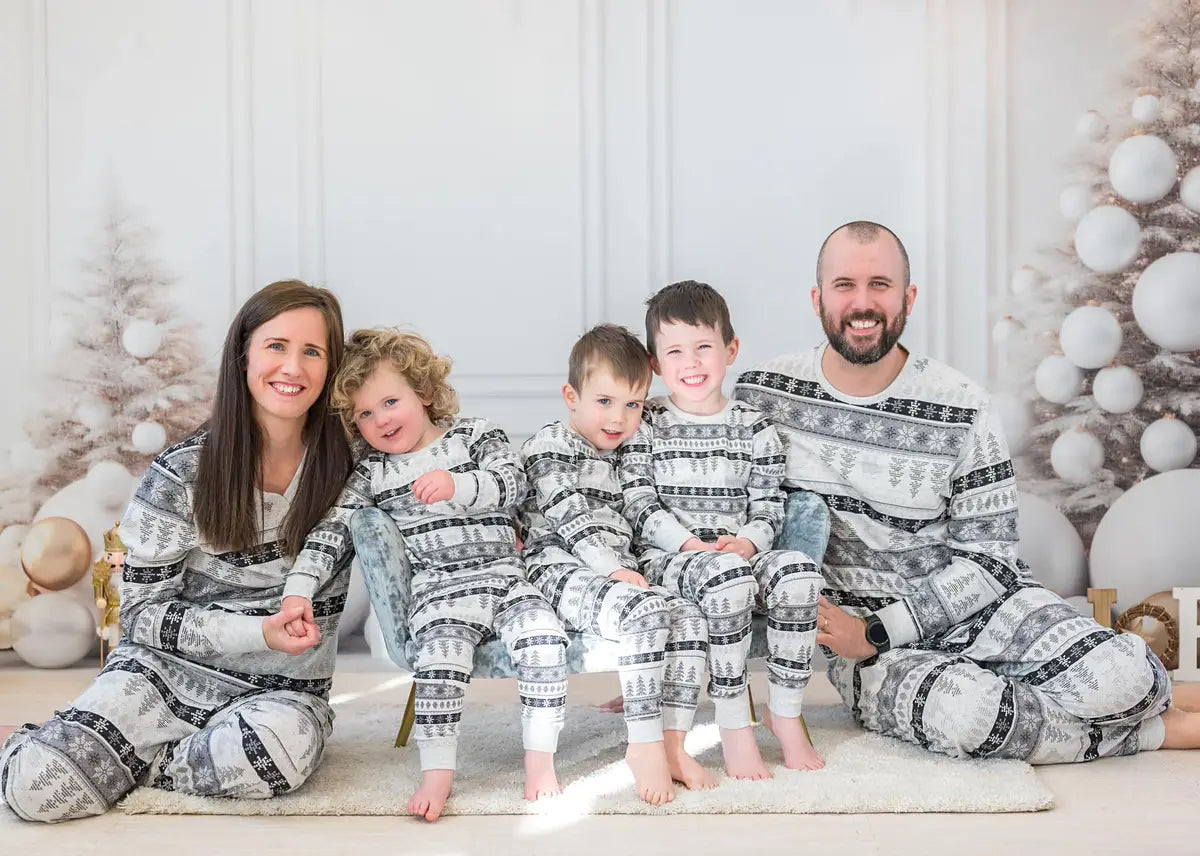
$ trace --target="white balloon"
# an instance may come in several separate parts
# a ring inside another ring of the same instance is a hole
[[[344,640],[362,631],[370,609],[370,600],[364,577],[359,566],[357,557],[353,561],[346,601],[338,627],[337,635],[339,640]]]
[[[1035,387],[1042,398],[1053,403],[1065,404],[1077,397],[1081,392],[1084,376],[1080,368],[1064,356],[1058,355],[1049,355],[1040,362],[1035,373]]]
[[[1103,137],[1107,129],[1106,123],[1097,111],[1091,109],[1081,116],[1076,124],[1076,133],[1082,139],[1090,141],[1098,141]]]
[[[1138,204],[1148,204],[1162,199],[1175,186],[1178,164],[1174,153],[1166,142],[1154,135],[1137,135],[1122,141],[1113,152],[1109,164],[1109,179],[1114,190],[1125,199]]]
[[[1016,338],[1024,329],[1025,326],[1011,316],[1005,316],[996,322],[993,328],[992,335],[994,344],[999,347],[1003,347],[1016,340]]]
[[[131,437],[133,447],[142,454],[153,454],[159,452],[166,444],[167,438],[165,429],[160,424],[153,422],[141,422],[134,427]]]
[[[1059,201],[1060,211],[1063,217],[1072,222],[1078,222],[1087,213],[1091,206],[1092,191],[1088,185],[1077,184],[1066,187],[1060,194]]]
[[[100,461],[90,467],[86,478],[95,495],[106,508],[121,512],[132,498],[137,486],[137,480],[119,463],[112,461]]]
[[[1182,352],[1200,349],[1200,254],[1191,252],[1175,252],[1158,258],[1142,272],[1133,291],[1132,306],[1135,319],[1148,338],[1158,346],[1167,350]]]
[[[1141,242],[1141,229],[1136,218],[1125,209],[1112,205],[1103,205],[1092,209],[1080,221],[1075,231],[1074,245],[1081,262],[1093,271],[1100,273],[1115,273],[1125,269],[1136,259]]]
[[[158,349],[161,343],[162,331],[160,327],[152,322],[140,319],[136,319],[126,324],[122,337],[122,344],[126,351],[133,356],[142,359],[152,356]]]
[[[1135,370],[1127,366],[1114,366],[1100,370],[1093,381],[1093,395],[1096,402],[1105,411],[1116,414],[1126,413],[1135,409],[1142,399],[1144,388],[1140,377]]]
[[[1197,439],[1190,426],[1182,420],[1175,418],[1162,418],[1145,427],[1140,440],[1140,452],[1147,465],[1160,473],[1188,467],[1195,458],[1197,450]]]
[[[1120,324],[1110,311],[1099,306],[1086,305],[1076,308],[1064,319],[1060,332],[1060,343],[1065,356],[1082,369],[1095,369],[1104,366],[1111,362],[1120,349],[1122,338]]]
[[[1186,173],[1180,184],[1180,200],[1185,206],[1193,211],[1200,212],[1200,167],[1195,167]]]
[[[95,638],[95,614],[72,596],[64,592],[47,592],[22,603],[13,614],[11,629],[13,650],[25,663],[38,668],[62,668],[75,664],[91,651]]]
[[[1042,276],[1040,272],[1030,266],[1024,266],[1015,270],[1010,283],[1012,292],[1018,299],[1025,299],[1032,296],[1042,282]]]
[[[1082,485],[1092,482],[1104,462],[1104,450],[1100,441],[1092,434],[1085,430],[1067,430],[1057,438],[1051,448],[1051,464],[1058,477],[1071,484]]]
[[[1145,93],[1136,97],[1131,106],[1131,114],[1135,120],[1142,124],[1150,124],[1158,119],[1162,111],[1161,101],[1156,95]]]
[[[113,415],[111,406],[103,400],[92,398],[88,398],[80,402],[76,409],[76,419],[92,432],[99,432],[105,430],[110,423]]]
[[[1027,448],[1033,423],[1032,415],[1026,403],[1015,396],[1001,393],[993,396],[992,406],[996,412],[1011,455],[1018,455]]]
[[[1200,506],[1200,469],[1181,469],[1153,476],[1135,485],[1118,498],[1104,515],[1093,538],[1090,554],[1090,577],[1092,587],[1118,589],[1118,611],[1122,612],[1156,593],[1178,587],[1200,586],[1200,527],[1196,522],[1196,508]]]
[[[1019,535],[1018,556],[1029,565],[1034,578],[1063,597],[1085,593],[1087,588],[1087,563],[1082,539],[1068,519],[1055,505],[1036,495],[1018,492],[1019,511],[1018,528]]]

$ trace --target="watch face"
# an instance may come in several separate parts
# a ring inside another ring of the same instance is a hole
[[[887,630],[881,622],[871,622],[868,626],[868,637],[870,642],[875,645],[879,645],[884,644],[887,640]]]

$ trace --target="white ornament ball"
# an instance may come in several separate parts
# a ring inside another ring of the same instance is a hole
[[[352,566],[349,586],[345,604],[338,627],[337,633],[339,640],[344,640],[362,631],[370,609],[370,600],[364,577],[358,563],[358,559],[354,558]]]
[[[1092,192],[1089,186],[1081,184],[1068,186],[1060,194],[1059,201],[1060,211],[1063,217],[1072,222],[1077,222],[1091,209]]]
[[[1098,112],[1091,109],[1081,116],[1076,124],[1076,133],[1081,139],[1089,141],[1098,141],[1103,137],[1107,129],[1106,123]]]
[[[92,432],[100,432],[106,429],[110,423],[113,415],[111,406],[106,402],[99,399],[89,398],[80,402],[76,409],[75,415],[77,420]]]
[[[1142,124],[1149,124],[1155,122],[1161,114],[1162,110],[1161,100],[1154,94],[1146,93],[1136,97],[1131,106],[1131,114],[1136,121]]]
[[[1169,145],[1159,137],[1152,135],[1138,135],[1122,141],[1113,152],[1109,164],[1109,180],[1114,190],[1125,199],[1138,204],[1153,203],[1163,198],[1175,186],[1178,163]]]
[[[165,427],[155,422],[141,422],[134,427],[131,438],[133,447],[142,454],[153,454],[159,452],[166,444],[167,437]]]
[[[1065,356],[1080,368],[1093,369],[1103,367],[1112,361],[1120,349],[1122,338],[1120,325],[1115,316],[1108,310],[1099,306],[1080,306],[1072,311],[1063,322],[1059,336],[1060,343]]]
[[[1105,274],[1118,272],[1125,269],[1136,259],[1141,239],[1141,229],[1136,218],[1122,207],[1110,205],[1103,205],[1092,209],[1079,221],[1074,238],[1074,245],[1081,262],[1095,272]]]
[[[20,547],[30,527],[26,524],[12,524],[0,531],[0,564],[15,562],[19,563],[19,555]]]
[[[1167,350],[1182,352],[1200,349],[1200,253],[1176,252],[1158,258],[1142,272],[1133,291],[1132,308],[1136,320],[1147,337],[1158,346]]]
[[[1135,485],[1118,498],[1104,515],[1094,535],[1090,553],[1091,587],[1118,589],[1118,610],[1122,612],[1156,593],[1179,587],[1200,586],[1200,528],[1196,522],[1196,508],[1200,506],[1200,469],[1181,469],[1153,476]]]
[[[1197,439],[1191,427],[1185,422],[1176,418],[1162,418],[1148,425],[1143,431],[1140,442],[1140,452],[1147,465],[1160,473],[1188,467],[1195,458],[1197,450]]]
[[[1034,295],[1043,280],[1040,272],[1034,268],[1027,266],[1023,266],[1014,272],[1010,284],[1012,293],[1019,299],[1026,299]]]
[[[1143,382],[1135,370],[1127,366],[1114,366],[1100,370],[1093,381],[1093,396],[1098,406],[1110,413],[1121,414],[1134,410],[1140,402],[1144,391]]]
[[[105,508],[116,512],[124,510],[136,490],[138,482],[121,464],[113,461],[101,461],[92,465],[88,472],[86,480],[94,495]]]
[[[92,611],[72,595],[65,592],[48,592],[25,601],[13,612],[11,628],[13,650],[25,663],[38,668],[62,668],[75,664],[91,651],[95,637],[95,618]]]
[[[142,359],[152,356],[158,349],[161,343],[162,335],[161,328],[152,322],[140,319],[129,322],[126,326],[122,336],[122,343],[126,351],[133,356]]]
[[[1085,593],[1088,585],[1087,566],[1083,542],[1075,528],[1064,514],[1053,504],[1033,494],[1019,492],[1018,545],[1018,556],[1029,565],[1034,578],[1063,597]]]
[[[1011,455],[1019,455],[1028,445],[1033,422],[1031,410],[1024,401],[1010,394],[998,394],[993,397],[992,403],[998,418]]]
[[[1005,316],[996,322],[992,331],[992,337],[994,344],[998,347],[1004,347],[1015,342],[1025,326],[1011,316]]]
[[[1188,208],[1196,212],[1200,212],[1200,167],[1195,167],[1187,172],[1180,184],[1180,201]]]
[[[1069,484],[1083,485],[1092,482],[1104,463],[1104,450],[1100,440],[1088,431],[1075,429],[1066,431],[1057,438],[1051,448],[1051,465],[1058,476]]]
[[[1044,399],[1053,403],[1066,404],[1075,398],[1080,394],[1084,378],[1083,372],[1077,365],[1061,355],[1050,355],[1041,360],[1035,373],[1035,386],[1039,395]]]

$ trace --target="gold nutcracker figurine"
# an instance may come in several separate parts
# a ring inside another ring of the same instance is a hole
[[[119,537],[119,522],[104,534],[104,555],[94,564],[93,575],[93,586],[96,606],[99,610],[97,632],[100,639],[100,650],[101,668],[105,663],[107,642],[109,650],[117,644],[120,634],[119,609],[119,594],[116,581],[112,578],[114,573],[120,573],[124,567],[127,549]]]

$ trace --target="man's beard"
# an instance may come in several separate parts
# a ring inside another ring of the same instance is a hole
[[[822,294],[820,298],[820,316],[824,331],[831,345],[847,362],[857,365],[867,365],[875,363],[884,358],[898,342],[905,328],[908,311],[906,294],[903,299],[901,310],[890,324],[883,312],[871,311],[850,313],[843,317],[841,325],[837,327],[826,311]],[[864,348],[855,346],[844,331],[853,321],[878,321],[882,329],[875,344]]]

